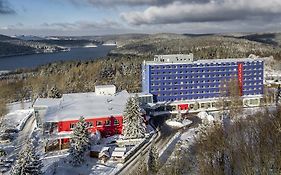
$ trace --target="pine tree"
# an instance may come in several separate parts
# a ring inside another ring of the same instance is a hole
[[[150,172],[153,174],[156,174],[159,169],[159,153],[156,147],[154,146],[156,145],[152,145],[152,146],[149,153],[149,164],[148,162]]]
[[[61,98],[62,96],[61,92],[58,90],[56,86],[53,86],[48,92],[48,97],[51,98]]]
[[[11,174],[14,175],[39,175],[43,174],[41,170],[41,167],[42,169],[43,165],[39,157],[35,152],[34,146],[33,145],[31,141],[28,141],[24,147],[20,152],[17,160],[15,164],[12,169]]]
[[[139,103],[137,97],[130,97],[127,102],[126,107],[124,112],[123,123],[123,135],[126,136],[124,137],[129,139],[134,138],[141,138],[145,136],[146,129],[145,126],[143,117],[141,115]]]
[[[88,128],[87,123],[86,123],[84,118],[82,116],[79,121],[80,122],[77,122],[76,126],[73,131],[73,133],[70,144],[70,147],[69,151],[71,159],[71,162],[73,166],[77,166],[81,165],[84,161],[84,156],[85,152],[89,149],[90,145],[90,135],[88,131]]]

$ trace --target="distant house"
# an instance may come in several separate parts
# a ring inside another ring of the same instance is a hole
[[[112,159],[112,160],[120,162],[123,162],[124,156],[126,152],[126,147],[116,147],[112,153],[111,157]]]
[[[106,163],[107,159],[108,161],[110,157],[109,152],[102,152],[98,155],[100,156],[98,157],[101,162],[102,163]]]
[[[95,158],[101,158],[104,154],[109,155],[109,151],[110,147],[106,147],[99,145],[93,145],[91,148],[90,153],[90,157]]]

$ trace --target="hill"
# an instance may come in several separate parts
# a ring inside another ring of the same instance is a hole
[[[251,54],[262,56],[273,56],[276,60],[281,60],[280,52],[281,50],[281,46],[275,43],[278,42],[280,43],[280,35],[276,34],[264,35],[259,39],[258,37],[254,38],[253,35],[236,36],[216,34],[194,35],[186,34],[182,35],[178,34],[155,34],[151,35],[145,35],[142,37],[125,41],[119,41],[124,44],[118,44],[118,47],[111,52],[113,54],[128,54],[145,55],[164,54],[187,53],[191,52],[198,58],[202,59],[225,58],[230,58],[247,57]],[[263,42],[261,41],[272,41],[271,40],[276,42]]]
[[[35,41],[29,41],[18,39],[13,37],[9,37],[4,35],[0,35],[0,58],[3,57],[19,55],[32,54],[39,53],[54,52],[63,50],[65,49],[56,45],[53,45],[42,43]]]

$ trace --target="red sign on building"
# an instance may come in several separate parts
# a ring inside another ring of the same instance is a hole
[[[240,92],[241,97],[243,94],[243,63],[238,63],[238,84]]]
[[[178,107],[179,110],[188,110],[188,104],[179,104]]]

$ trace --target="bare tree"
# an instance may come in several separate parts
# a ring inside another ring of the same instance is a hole
[[[236,115],[240,113],[241,113],[243,109],[242,89],[239,86],[239,84],[237,78],[233,77],[228,80],[225,80],[221,82],[221,88],[220,92],[221,94],[219,102],[221,110],[222,110],[223,114],[227,113],[228,114],[232,117],[238,116]]]

